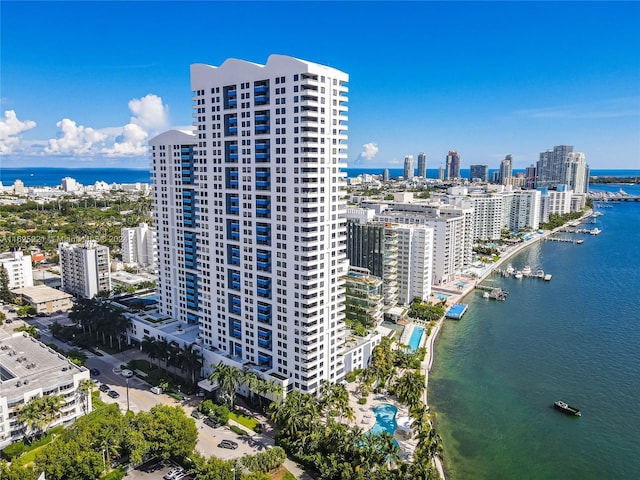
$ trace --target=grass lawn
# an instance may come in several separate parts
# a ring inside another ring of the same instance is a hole
[[[248,417],[234,412],[230,412],[229,418],[248,428],[253,433],[254,429],[259,423],[255,418]]]

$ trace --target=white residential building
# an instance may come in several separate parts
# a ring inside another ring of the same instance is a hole
[[[33,278],[31,256],[25,256],[21,250],[10,252],[5,252],[0,254],[0,263],[5,269],[7,273],[9,281],[8,286],[10,290],[19,288],[30,287],[34,285]]]
[[[138,227],[121,229],[121,237],[122,259],[125,264],[135,264],[154,271],[157,267],[157,235],[155,229],[150,228],[146,223],[141,223]]]
[[[90,378],[89,370],[74,364],[61,354],[55,351],[23,332],[9,334],[0,330],[0,369],[2,373],[2,380],[0,384],[0,448],[3,448],[22,439],[25,433],[25,425],[17,421],[16,410],[35,397],[46,395],[61,395],[65,403],[58,415],[49,426],[70,425],[79,417],[91,411],[91,395],[85,397],[79,390],[80,383]]]
[[[59,244],[60,267],[62,284],[62,290],[75,295],[86,298],[92,298],[101,291],[111,291],[109,248],[99,244],[93,240],[88,240],[83,244],[74,245],[64,242]]]
[[[200,64],[191,65],[191,85],[193,93],[194,136],[175,131],[162,134],[149,142],[153,159],[154,195],[159,257],[159,310],[181,321],[199,325],[206,373],[219,361],[260,371],[295,389],[315,393],[322,380],[337,381],[343,378],[344,310],[344,281],[341,277],[347,272],[344,186],[347,131],[347,74],[332,68],[281,55],[271,55],[266,66],[230,58],[219,67]]]
[[[433,241],[434,229],[423,225],[398,225],[393,227],[397,234],[398,239],[397,260],[397,281],[399,293],[398,303],[408,305],[416,298],[423,300],[428,300],[431,293],[431,282],[434,246]]]
[[[381,202],[363,202],[363,206],[377,209],[376,221],[406,225],[423,225],[433,228],[432,285],[445,283],[452,280],[472,263],[474,231],[474,207],[461,207],[434,202],[413,200],[411,195],[405,193],[397,197],[403,201]]]

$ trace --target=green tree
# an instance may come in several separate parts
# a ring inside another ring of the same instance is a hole
[[[396,393],[400,401],[411,407],[420,403],[422,399],[422,395],[425,389],[425,376],[415,371],[406,371],[403,375],[396,380],[395,385]]]
[[[80,381],[77,392],[82,402],[83,409],[85,416],[88,412],[89,408],[89,401],[92,392],[95,387],[95,385],[91,379],[85,379]]]
[[[186,416],[182,408],[163,405],[156,405],[148,412],[139,412],[133,421],[132,427],[141,432],[149,447],[148,454],[164,459],[175,457],[181,458],[187,456],[195,449],[198,433],[194,420]]]
[[[0,264],[0,300],[8,303],[12,302],[13,298],[11,293],[9,289],[9,278],[8,273],[4,265],[5,264]]]
[[[233,409],[235,402],[236,392],[243,380],[243,371],[236,367],[230,365],[226,365],[221,361],[216,365],[212,365],[213,370],[207,379],[212,383],[217,383],[218,387],[218,395],[220,399],[228,408]]]

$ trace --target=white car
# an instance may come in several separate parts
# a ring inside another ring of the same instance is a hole
[[[184,473],[185,473],[183,468],[181,467],[175,467],[168,472],[162,477],[166,480],[174,480],[181,477],[180,476],[180,475],[185,476]]]
[[[120,374],[124,377],[127,378],[129,378],[133,376],[134,375],[133,371],[132,371],[128,369],[123,369]]]

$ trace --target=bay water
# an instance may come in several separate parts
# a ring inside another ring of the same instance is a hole
[[[478,289],[462,300],[470,306],[462,321],[447,320],[436,343],[435,362],[429,377],[429,400],[443,443],[447,479],[508,479],[565,480],[640,479],[640,202],[622,202],[603,209],[595,224],[586,224],[583,228],[598,227],[603,232],[596,236],[581,234],[559,234],[568,238],[583,239],[583,244],[542,241],[530,246],[509,261],[518,270],[527,265],[553,275],[550,282],[529,278],[519,280],[492,274],[483,284],[502,287],[510,292],[505,302],[484,299]],[[555,400],[562,400],[581,409],[582,417],[566,416],[552,407]],[[640,195],[640,185],[623,186],[628,194]],[[617,191],[621,186],[592,186],[596,189]]]

